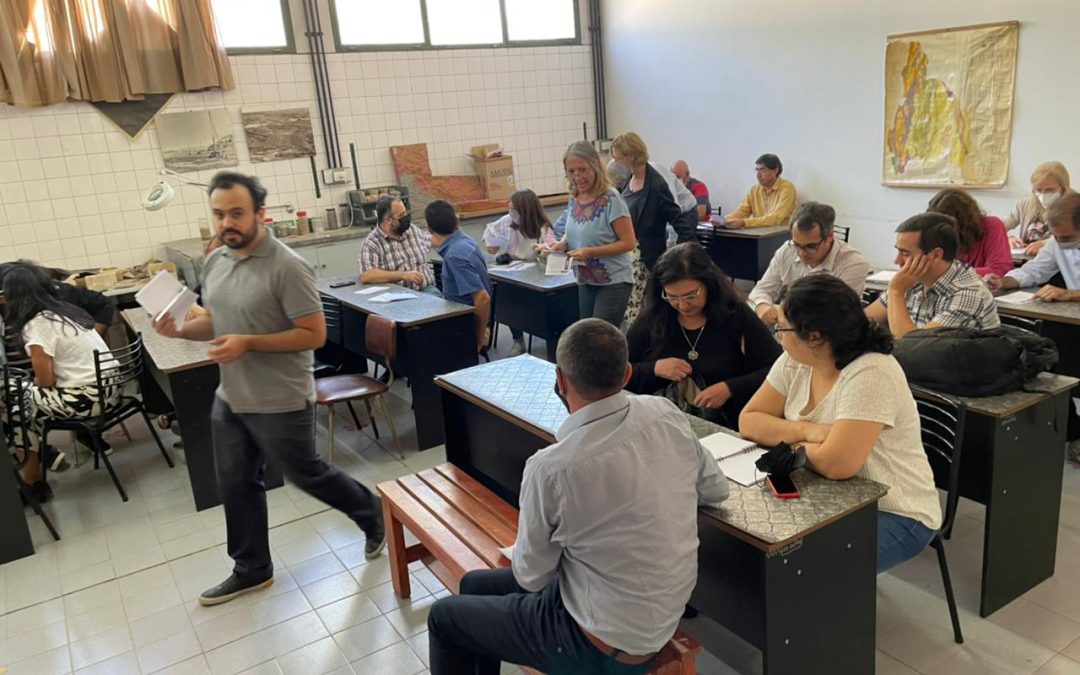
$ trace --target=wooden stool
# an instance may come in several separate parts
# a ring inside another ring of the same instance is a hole
[[[379,484],[377,489],[382,499],[393,586],[397,597],[408,598],[411,593],[408,564],[421,559],[451,592],[458,594],[461,577],[471,570],[509,567],[511,563],[498,549],[513,544],[516,538],[518,511],[456,466],[446,463],[430,469]],[[695,675],[696,658],[702,646],[693,638],[679,629],[665,647],[649,672],[658,675]],[[406,548],[404,541],[405,527],[420,541]],[[538,672],[525,668],[526,673]]]

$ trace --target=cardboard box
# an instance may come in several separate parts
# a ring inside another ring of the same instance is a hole
[[[512,156],[502,154],[499,144],[472,146],[470,153],[475,165],[475,170],[488,199],[508,199],[516,189],[513,166]]]
[[[113,287],[122,277],[122,271],[116,268],[104,269],[98,274],[87,276],[81,280],[88,290],[101,291],[107,290]]]
[[[152,278],[154,276],[160,271],[165,270],[172,274],[177,274],[177,269],[175,264],[171,262],[162,262],[151,262],[147,264],[147,275]]]

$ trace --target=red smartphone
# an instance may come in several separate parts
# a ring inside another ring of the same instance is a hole
[[[798,487],[790,475],[768,475],[767,481],[775,496],[782,499],[790,499],[802,497]]]

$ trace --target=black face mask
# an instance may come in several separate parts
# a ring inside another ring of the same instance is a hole
[[[402,235],[411,227],[411,214],[406,213],[397,220],[394,227],[395,234]]]
[[[554,386],[554,391],[556,395],[560,400],[566,408],[568,413],[571,412],[569,404],[567,399],[559,390],[557,380]]]

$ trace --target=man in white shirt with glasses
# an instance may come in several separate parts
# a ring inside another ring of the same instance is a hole
[[[775,325],[777,320],[777,308],[787,287],[797,280],[810,274],[823,273],[839,277],[861,297],[870,268],[868,260],[845,241],[837,240],[834,235],[835,210],[831,206],[812,201],[801,204],[791,216],[791,240],[776,251],[765,273],[749,294],[749,303],[767,326]]]

